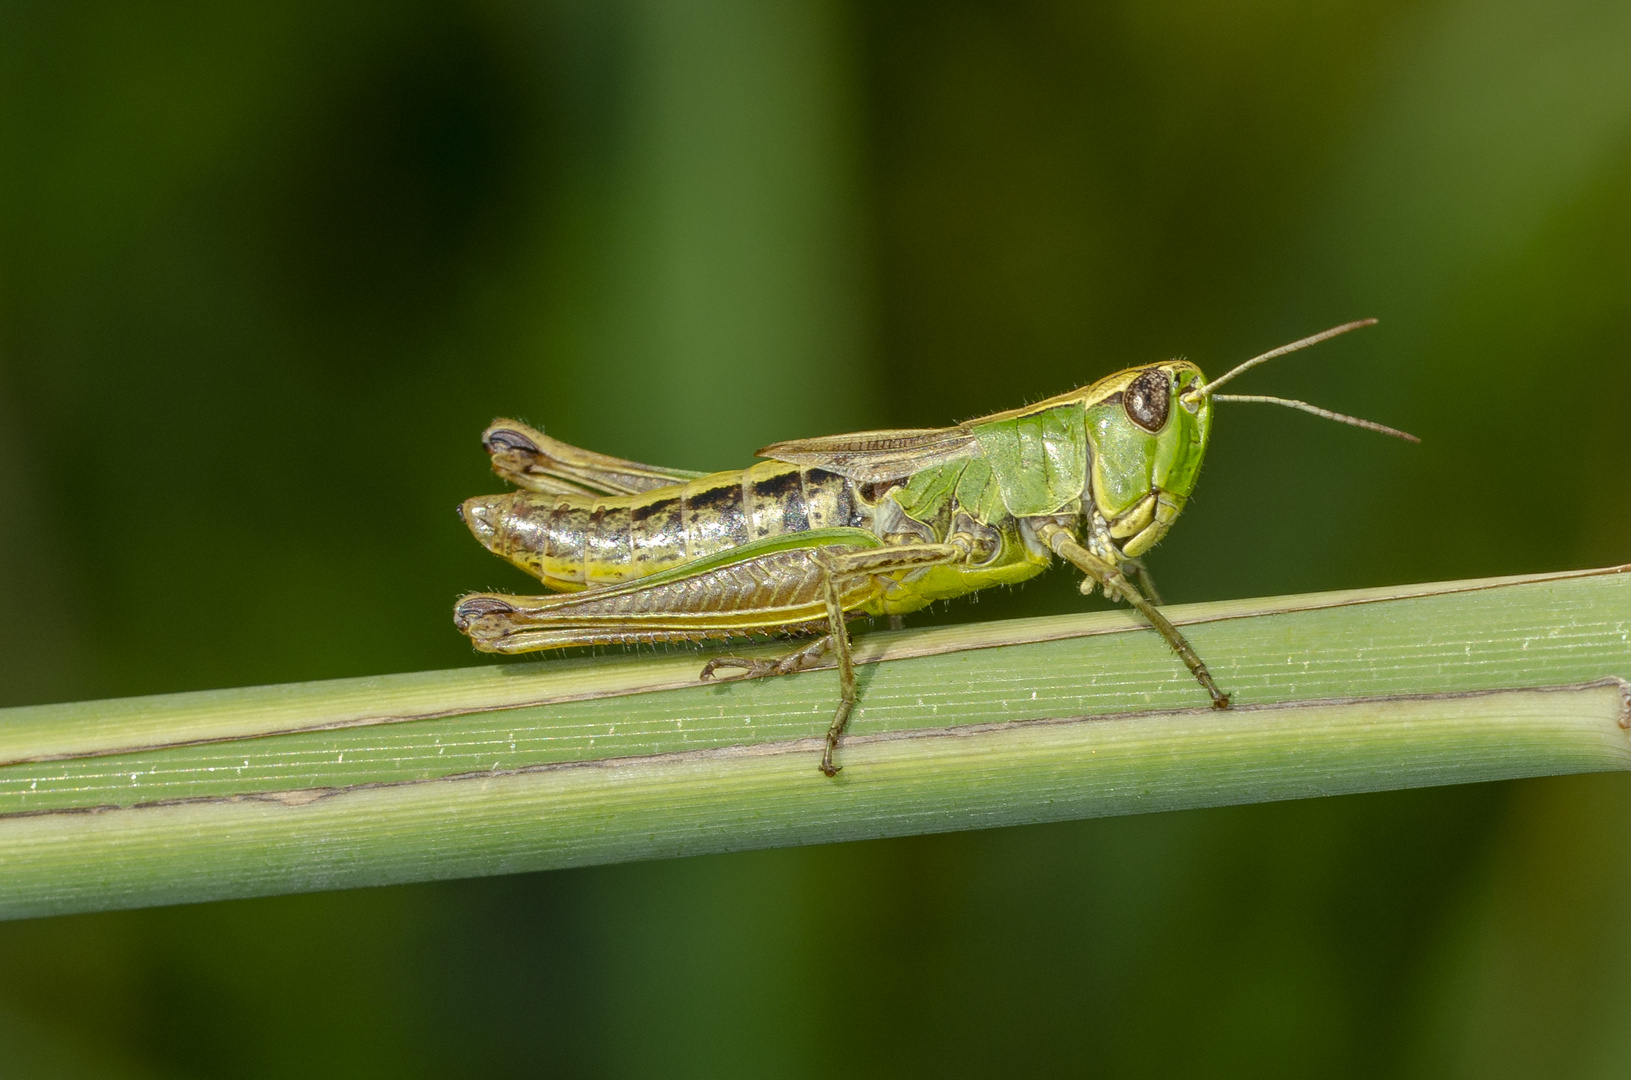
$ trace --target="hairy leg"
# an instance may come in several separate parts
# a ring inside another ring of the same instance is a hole
[[[1117,567],[1087,550],[1064,527],[1050,524],[1042,527],[1038,534],[1054,553],[1070,562],[1103,588],[1107,597],[1125,600],[1163,637],[1209,695],[1215,708],[1229,708],[1230,696],[1219,689],[1205,664],[1181,632],[1127,580]]]
[[[821,588],[827,619],[827,633],[810,644],[777,659],[725,656],[708,661],[700,676],[711,680],[721,668],[741,668],[740,678],[755,678],[789,674],[818,664],[830,650],[835,654],[840,678],[840,700],[827,732],[825,750],[819,769],[829,777],[835,777],[841,767],[834,763],[835,754],[858,698],[844,599],[857,581],[875,576],[967,559],[967,552],[957,545],[900,545],[857,552],[818,552],[813,556],[823,573]]]

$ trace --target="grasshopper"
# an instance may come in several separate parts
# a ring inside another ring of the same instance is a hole
[[[1163,637],[1219,709],[1230,704],[1196,651],[1164,615],[1141,557],[1166,534],[1192,492],[1207,445],[1215,401],[1269,402],[1416,442],[1408,433],[1289,399],[1215,393],[1220,386],[1257,365],[1376,321],[1349,322],[1255,357],[1208,384],[1196,365],[1180,359],[1120,371],[1081,389],[946,428],[878,431],[776,443],[757,452],[763,461],[744,470],[705,474],[640,464],[575,448],[517,421],[497,419],[481,437],[495,472],[520,490],[466,500],[459,516],[484,546],[541,580],[552,596],[469,593],[455,605],[455,623],[482,652],[518,653],[565,646],[721,639],[767,634],[814,635],[814,640],[777,659],[717,656],[700,669],[704,681],[727,669],[750,679],[801,671],[834,654],[841,690],[819,769],[828,776],[857,695],[847,620],[863,615],[895,618],[941,600],[1032,578],[1060,557],[1085,574],[1080,590],[1128,603]]]

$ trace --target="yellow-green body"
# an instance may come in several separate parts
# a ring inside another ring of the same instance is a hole
[[[898,615],[996,585],[1016,584],[1043,571],[1055,556],[1036,531],[1041,524],[1065,528],[1111,566],[1129,563],[1163,537],[1191,492],[1210,431],[1210,401],[1192,394],[1193,407],[1179,399],[1201,380],[1194,365],[1177,361],[1117,373],[1091,386],[1029,406],[942,429],[866,433],[779,444],[760,451],[768,460],[739,471],[700,475],[625,462],[568,447],[516,422],[497,421],[485,437],[497,471],[523,490],[467,500],[460,512],[480,541],[560,594],[497,611],[497,597],[462,608],[461,624],[482,648],[508,652],[582,643],[716,637],[816,627],[824,617],[816,553],[880,552],[873,566],[845,581],[841,603],[847,614]],[[1132,387],[1162,386],[1161,424],[1153,431],[1135,421],[1125,399]]]

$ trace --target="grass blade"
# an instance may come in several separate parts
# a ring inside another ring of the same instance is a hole
[[[1631,768],[1625,679],[1631,676],[1631,576],[1618,569],[1169,608],[1240,707],[1217,713],[1158,638],[1122,611],[864,636],[861,698],[836,782],[815,771],[837,684],[831,671],[749,683],[699,685],[696,652],[592,657],[317,683],[0,710],[0,915],[13,917],[526,870],[622,860],[1545,774]]]

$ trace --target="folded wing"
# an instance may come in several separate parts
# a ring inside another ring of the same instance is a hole
[[[483,434],[483,443],[490,455],[494,472],[519,487],[546,494],[621,496],[637,494],[682,483],[705,474],[696,472],[652,466],[604,455],[572,446],[518,421],[498,419]]]
[[[907,429],[864,432],[777,443],[757,451],[760,457],[808,467],[821,468],[859,482],[877,482],[908,477],[922,470],[958,458],[978,455],[978,446],[973,433],[960,426],[938,429]]]

